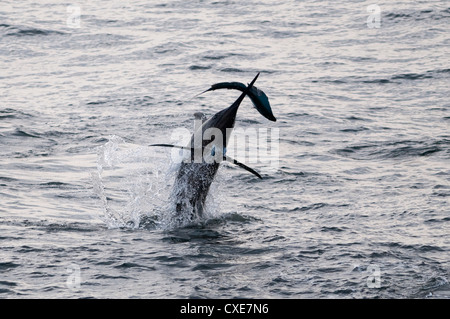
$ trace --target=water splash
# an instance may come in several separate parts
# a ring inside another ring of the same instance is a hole
[[[97,157],[97,170],[91,173],[91,179],[95,196],[99,199],[102,213],[96,217],[101,219],[109,228],[127,228],[131,229],[146,228],[156,228],[166,230],[188,226],[194,224],[200,224],[216,217],[220,211],[218,197],[214,195],[219,187],[214,183],[206,199],[206,204],[204,215],[199,219],[191,220],[186,216],[175,215],[175,204],[171,197],[173,184],[179,165],[171,160],[170,152],[164,149],[139,146],[128,143],[118,136],[110,136],[107,143],[99,147]]]
[[[121,138],[117,136],[110,136],[109,141],[98,149],[97,164],[97,170],[91,174],[94,194],[99,198],[103,213],[100,217],[109,228],[140,228],[142,222],[147,223],[154,218],[155,222],[159,219],[160,211],[166,208],[172,172],[164,152],[157,152],[151,148],[127,143]]]

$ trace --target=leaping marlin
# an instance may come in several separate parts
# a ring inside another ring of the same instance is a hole
[[[247,170],[261,179],[259,174],[248,166],[233,159],[226,155],[226,148],[231,132],[234,128],[236,116],[239,107],[245,96],[248,95],[256,108],[263,116],[272,121],[276,121],[275,117],[273,116],[267,96],[260,90],[253,86],[259,75],[259,72],[248,86],[237,82],[223,82],[214,85],[204,92],[223,88],[240,90],[242,93],[239,97],[231,106],[217,113],[212,117],[206,121],[194,132],[188,145],[184,147],[170,144],[153,144],[149,146],[173,147],[188,150],[190,151],[190,161],[183,161],[179,168],[172,192],[172,197],[175,202],[176,217],[180,220],[187,220],[191,222],[202,216],[206,199],[210,186],[213,181],[219,167],[221,161],[225,160],[233,163]],[[205,139],[205,136],[210,136],[210,139]],[[197,112],[195,116],[201,116]]]

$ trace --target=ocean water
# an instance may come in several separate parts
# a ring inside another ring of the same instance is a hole
[[[449,5],[447,1],[376,1],[300,1],[79,1],[72,3],[50,1],[3,1],[0,5],[0,298],[450,298],[450,115],[449,90],[450,78]],[[257,113],[247,98],[238,111],[236,128],[279,131],[277,168],[267,171],[267,162],[250,165],[264,176],[262,181],[235,166],[223,164],[208,196],[206,218],[185,227],[170,227],[170,191],[177,168],[168,149],[147,147],[154,143],[169,143],[177,128],[193,130],[193,113],[200,111],[209,116],[230,105],[240,93],[233,91],[217,91],[195,96],[214,83],[229,81],[250,82],[257,72],[262,72],[255,85],[267,94],[278,122],[270,122]]]

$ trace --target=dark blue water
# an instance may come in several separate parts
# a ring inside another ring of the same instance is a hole
[[[290,1],[176,1],[166,2],[140,1],[79,2],[70,6],[58,2],[2,1],[0,13],[0,298],[235,298],[449,298],[450,246],[450,106],[447,92],[450,84],[449,35],[450,5],[445,1],[412,1],[378,2],[374,12],[366,2]],[[193,129],[193,112],[202,111],[209,117],[232,103],[240,93],[225,90],[194,97],[212,84],[225,81],[248,82],[261,71],[257,84],[269,97],[277,123],[266,121],[245,99],[237,116],[236,128],[279,130],[279,162],[275,170],[268,170],[264,162],[251,165],[265,177],[261,180],[234,166],[223,164],[207,198],[207,214],[203,219],[186,227],[174,228],[166,218],[170,211],[169,193],[177,170],[169,150],[149,148],[150,143],[168,143],[176,128]]]

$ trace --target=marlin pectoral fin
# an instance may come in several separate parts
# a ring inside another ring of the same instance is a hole
[[[191,149],[186,147],[174,145],[170,144],[152,144],[148,146],[155,146],[166,147],[177,148],[190,150],[188,149]]]
[[[226,161],[230,162],[248,171],[256,176],[262,180],[262,176],[257,172],[253,169],[242,163],[228,156],[223,156],[223,160]],[[152,144],[148,146],[155,146],[166,147],[177,148],[187,150],[192,150],[192,148],[175,145],[169,144]],[[211,154],[213,156],[216,154]],[[214,148],[214,153],[215,153],[215,149]]]
[[[192,148],[183,146],[174,145],[170,144],[152,144],[148,146],[170,147],[171,148],[176,148],[184,150],[188,150],[188,151],[192,152],[196,149]]]
[[[224,160],[230,162],[231,162],[236,165],[248,171],[256,176],[261,179],[262,179],[261,175],[251,168],[244,164],[228,156],[224,156],[223,159]]]

